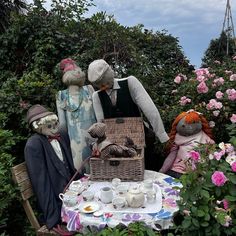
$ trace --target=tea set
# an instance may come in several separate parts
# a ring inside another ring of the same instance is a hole
[[[99,209],[101,208],[102,204],[112,204],[113,210],[120,210],[126,208],[140,208],[144,206],[145,202],[152,204],[156,202],[156,195],[158,190],[154,184],[152,179],[147,179],[140,183],[130,183],[122,182],[119,178],[114,178],[111,182],[110,186],[103,186],[96,192],[89,189],[89,185],[79,181],[75,181],[70,185],[68,190],[64,194],[62,193],[59,194],[59,198],[62,200],[65,205],[69,207],[73,207],[77,205],[80,212],[87,213],[93,213],[97,215],[95,212],[99,213]],[[81,196],[79,202],[79,196]]]

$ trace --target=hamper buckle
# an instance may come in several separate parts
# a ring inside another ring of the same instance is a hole
[[[110,166],[119,166],[120,162],[121,161],[111,161],[109,162]]]

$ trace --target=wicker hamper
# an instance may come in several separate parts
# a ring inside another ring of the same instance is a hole
[[[126,118],[105,119],[104,122],[107,126],[106,134],[108,139],[112,142],[118,144],[124,145],[125,139],[126,136],[131,137],[138,149],[138,155],[134,157],[123,157],[104,159],[94,157],[90,158],[90,176],[91,180],[101,181],[104,180],[111,180],[114,178],[119,178],[124,181],[139,181],[143,180],[144,176],[144,151],[145,141],[144,132],[143,121],[141,117],[132,117]]]

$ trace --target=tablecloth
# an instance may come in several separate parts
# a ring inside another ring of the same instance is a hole
[[[169,228],[172,224],[172,217],[175,212],[179,210],[176,202],[179,198],[179,187],[181,187],[181,184],[171,177],[167,175],[153,171],[145,170],[144,179],[152,179],[154,183],[160,187],[162,192],[162,206],[161,210],[157,212],[147,213],[143,213],[131,212],[127,213],[117,212],[105,212],[100,216],[96,218],[93,214],[89,214],[81,213],[76,207],[72,208],[64,206],[63,204],[61,212],[62,221],[67,223],[67,229],[70,231],[75,231],[84,232],[88,226],[92,227],[96,227],[100,229],[104,228],[105,226],[114,227],[121,223],[127,226],[130,223],[137,221],[143,221],[149,226],[156,230],[160,229],[165,229]],[[80,195],[77,201],[81,202],[80,201],[82,197]]]

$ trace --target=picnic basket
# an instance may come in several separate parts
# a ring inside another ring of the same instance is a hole
[[[129,117],[127,118],[117,118],[105,119],[103,122],[107,125],[106,134],[107,138],[112,142],[120,145],[124,145],[125,137],[128,137],[132,139],[137,147],[137,156],[133,157],[113,157],[108,159],[104,159],[93,157],[90,158],[90,176],[91,180],[98,181],[111,180],[114,178],[119,178],[123,181],[142,181],[144,177],[144,151],[145,141],[144,132],[143,121],[141,117]]]

